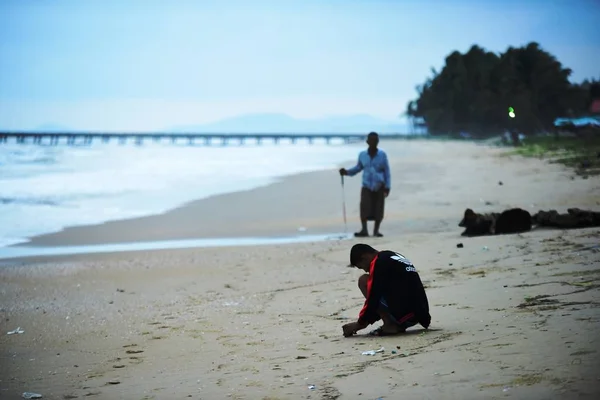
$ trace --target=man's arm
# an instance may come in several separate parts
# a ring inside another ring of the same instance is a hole
[[[389,163],[387,156],[387,154],[383,153],[385,154],[384,161],[384,176],[385,188],[388,192],[391,188],[391,175]]]
[[[356,166],[353,167],[347,170],[346,171],[346,175],[351,176],[353,176],[362,171],[363,169],[364,168],[360,159],[360,155],[359,154],[358,160]]]
[[[377,259],[375,265],[370,272],[371,277],[367,286],[367,296],[362,309],[361,309],[357,323],[361,326],[365,327],[379,320],[380,318],[378,310],[383,293],[385,278],[386,280],[387,264],[383,260]]]

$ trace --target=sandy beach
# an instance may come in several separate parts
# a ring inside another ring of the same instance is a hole
[[[554,209],[564,212],[570,207],[600,210],[600,178],[583,179],[559,164],[503,155],[504,150],[463,142],[381,142],[392,163],[392,187],[382,228],[385,238],[363,240],[377,248],[399,251],[412,260],[426,285],[433,319],[429,331],[412,327],[406,334],[390,337],[369,337],[371,326],[353,338],[343,338],[341,324],[356,318],[363,302],[356,284],[360,271],[346,268],[349,249],[356,240],[268,246],[186,249],[21,259],[0,267],[1,334],[0,399],[19,399],[24,391],[42,394],[44,399],[447,399],[595,399],[600,397],[600,229],[536,230],[522,234],[474,238],[461,238],[458,223],[467,206],[483,213],[519,206],[531,212]],[[311,233],[343,231],[340,179],[335,169],[289,177],[267,187],[200,200],[161,215],[75,228],[33,238],[29,245],[54,246],[209,237],[259,236],[296,234],[301,226]],[[345,180],[349,229],[357,230],[360,177]],[[371,357],[362,351],[385,349]],[[19,326],[24,333],[6,335]]]

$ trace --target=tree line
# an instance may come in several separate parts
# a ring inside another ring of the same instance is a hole
[[[580,84],[572,84],[569,79],[572,71],[564,66],[551,54],[543,50],[538,43],[533,42],[518,48],[511,47],[499,55],[474,45],[465,54],[455,51],[446,57],[444,67],[438,72],[432,68],[432,75],[424,84],[417,87],[418,98],[408,103],[406,114],[415,121],[419,121],[433,135],[468,133],[475,137],[484,137],[509,131],[530,134],[553,131],[556,118],[582,116],[587,114],[593,99],[600,98],[600,80],[585,81]]]

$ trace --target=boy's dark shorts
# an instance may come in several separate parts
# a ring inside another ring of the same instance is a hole
[[[428,328],[430,321],[419,321],[416,316],[414,312],[410,312],[405,314],[400,318],[396,318],[390,311],[385,299],[381,299],[380,302],[381,306],[386,310],[392,319],[398,326],[403,331],[407,329],[420,323],[426,328]]]

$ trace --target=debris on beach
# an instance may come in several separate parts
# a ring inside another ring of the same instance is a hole
[[[461,243],[459,243],[455,246],[458,248],[462,248],[465,246]]]
[[[309,385],[308,388],[310,390],[315,390],[316,388],[316,386],[314,385]]]
[[[379,348],[381,349],[375,350],[364,351],[363,350],[362,355],[372,356],[370,355],[377,355],[375,354],[384,352],[384,347]]]
[[[19,327],[18,326],[15,330],[7,332],[8,335],[16,334],[20,334],[24,333],[24,330],[23,330]]]
[[[41,394],[30,392],[24,392],[21,396],[25,399],[39,399],[43,397]]]

